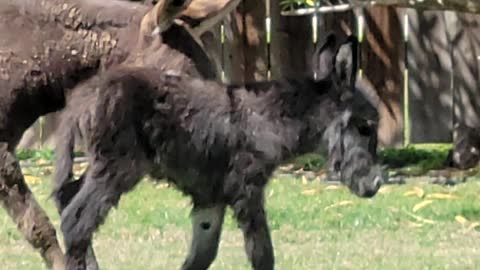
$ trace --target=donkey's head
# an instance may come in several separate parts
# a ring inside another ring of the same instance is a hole
[[[378,113],[372,113],[372,109],[376,112],[375,107],[355,88],[357,65],[357,39],[353,36],[348,37],[344,43],[338,45],[337,37],[332,34],[327,36],[326,41],[315,54],[318,58],[318,62],[314,65],[319,79],[324,79],[330,76],[333,82],[334,94],[337,103],[333,119],[328,125],[324,138],[328,143],[328,155],[329,173],[339,177],[341,182],[345,184],[357,195],[363,197],[370,197],[375,195],[383,181],[384,173],[376,163],[376,146]]]
[[[174,23],[175,19],[181,17],[183,12],[186,10],[192,0],[160,0],[155,3],[153,8],[148,12],[145,15],[142,19],[140,29],[140,34],[139,38],[143,39],[147,37],[158,35],[166,30]]]
[[[375,163],[375,157],[371,152],[371,147],[369,143],[370,137],[368,129],[368,125],[365,120],[353,114],[350,109],[344,109],[334,120],[329,126],[325,132],[324,137],[328,143],[328,156],[329,172],[331,176],[338,177],[340,181],[349,187],[349,189],[357,195],[363,197],[372,197],[378,190],[383,182],[384,177],[384,173],[380,166]]]
[[[143,35],[154,35],[162,32],[166,30],[174,23],[176,19],[183,19],[178,22],[188,27],[192,35],[198,38],[205,32],[210,30],[213,26],[217,24],[236,8],[241,0],[153,0],[154,6],[146,15],[142,21],[141,31]]]

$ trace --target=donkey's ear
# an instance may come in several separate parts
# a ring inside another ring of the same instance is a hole
[[[358,55],[358,40],[356,36],[350,35],[346,40],[339,48],[335,56],[335,70],[337,77],[343,85],[349,89],[353,90],[355,86],[358,66],[357,53]]]
[[[342,127],[344,128],[348,126],[352,117],[352,111],[349,109],[348,109],[344,111],[341,116],[340,119]]]
[[[323,42],[318,46],[316,48],[313,55],[313,64],[312,62],[313,70],[317,74],[317,79],[321,80],[329,76],[333,72],[334,68],[334,58],[336,53],[337,43],[337,37],[334,32],[329,32],[326,36]]]

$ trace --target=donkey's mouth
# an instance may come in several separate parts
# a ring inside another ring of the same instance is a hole
[[[360,197],[365,198],[369,198],[373,197],[377,193],[381,186],[383,182],[383,179],[381,175],[376,174],[372,175],[370,174],[366,176],[365,176],[360,179],[359,180],[355,186],[351,187],[350,188],[353,193]]]
[[[372,182],[373,183],[371,183],[367,185],[363,188],[363,192],[360,194],[359,195],[360,197],[369,198],[373,197],[378,191],[380,188],[383,181],[381,180],[380,176],[376,176]]]

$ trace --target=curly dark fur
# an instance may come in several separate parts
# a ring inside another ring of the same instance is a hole
[[[63,122],[64,143],[59,143],[55,189],[57,201],[65,202],[58,192],[66,192],[69,184],[80,189],[62,213],[62,229],[67,249],[68,269],[85,269],[85,252],[95,230],[104,220],[109,209],[117,204],[122,194],[132,189],[145,174],[160,170],[179,189],[192,198],[195,209],[208,209],[217,205],[230,205],[244,233],[247,254],[254,269],[273,269],[273,251],[264,208],[264,188],[275,167],[287,159],[300,154],[317,150],[325,133],[332,149],[339,149],[336,154],[345,157],[340,169],[346,171],[343,175],[352,191],[361,196],[373,196],[379,188],[380,180],[376,170],[370,170],[373,163],[368,150],[358,143],[360,134],[347,105],[341,103],[335,78],[330,76],[320,81],[306,79],[252,84],[246,87],[226,87],[218,83],[190,77],[166,75],[156,68],[125,68],[113,70],[95,78],[80,87],[84,91],[75,91],[69,96]],[[83,181],[70,183],[74,132],[81,134],[87,146],[90,163]],[[206,258],[200,258],[194,244],[183,269],[205,269],[215,257],[217,245],[208,249],[215,251]],[[348,163],[353,160],[366,160],[359,166]]]

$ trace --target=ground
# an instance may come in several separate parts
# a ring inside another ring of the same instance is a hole
[[[434,185],[420,179],[409,179],[405,185],[385,185],[378,195],[371,199],[360,199],[349,193],[345,188],[286,175],[278,175],[270,184],[267,191],[268,211],[275,249],[277,269],[475,269],[480,263],[480,229],[475,222],[480,220],[480,178],[468,178],[467,182],[452,186]],[[178,269],[187,250],[190,233],[189,213],[190,201],[174,189],[163,184],[145,180],[131,193],[123,197],[118,209],[113,210],[107,221],[95,238],[95,246],[102,269]],[[3,269],[44,269],[40,256],[23,240],[2,208],[0,212],[0,261]],[[229,212],[218,257],[211,269],[250,269],[243,251],[242,237]],[[34,167],[26,170],[28,180],[40,202],[47,210],[58,229],[59,220],[49,197],[50,167]]]

